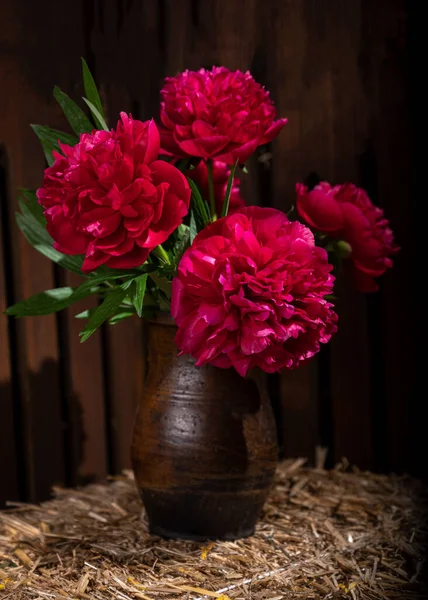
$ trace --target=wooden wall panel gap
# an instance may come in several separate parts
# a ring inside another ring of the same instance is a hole
[[[20,382],[16,367],[17,357],[17,333],[14,319],[6,316],[4,312],[8,306],[14,303],[14,276],[11,257],[12,249],[8,225],[10,217],[8,213],[8,164],[6,148],[0,145],[0,462],[2,474],[0,486],[0,509],[4,504],[6,500],[15,500],[27,496],[27,484],[25,474],[25,453],[19,424],[21,423],[21,405]]]

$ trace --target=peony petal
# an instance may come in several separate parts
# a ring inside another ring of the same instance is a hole
[[[103,264],[109,259],[109,255],[101,251],[93,252],[90,256],[86,256],[82,266],[82,272],[88,272],[96,269]]]
[[[158,128],[155,123],[153,119],[149,123],[147,130],[147,137],[145,141],[145,154],[143,162],[147,164],[151,163],[157,159],[159,154],[160,148],[160,136]]]
[[[233,164],[237,160],[242,164],[252,155],[260,144],[260,140],[258,137],[248,141],[248,142],[242,145],[235,145],[231,144],[222,152],[217,155],[217,159],[225,162],[229,164]]]
[[[149,254],[149,250],[140,247],[135,245],[132,251],[128,253],[121,256],[111,256],[105,264],[110,268],[125,269],[139,267],[146,261]]]
[[[173,132],[164,129],[160,129],[160,150],[159,154],[167,156],[184,157],[186,156],[186,153],[181,150],[180,147],[176,141]]]
[[[272,124],[265,132],[261,143],[264,144],[271,142],[280,132],[287,123],[289,119],[283,118],[275,121]]]
[[[169,183],[173,192],[184,202],[187,207],[189,208],[191,192],[189,184],[185,176],[175,167],[165,161],[158,160],[151,164],[152,176],[153,182],[158,185],[164,182]]]
[[[62,208],[58,206],[54,206],[45,212],[47,222],[46,227],[49,234],[55,240],[54,245],[55,249],[65,254],[73,255],[84,254],[91,238],[77,230],[72,221],[66,218],[63,213]]]
[[[360,292],[365,293],[372,293],[378,291],[379,287],[375,281],[374,278],[364,272],[358,268],[356,267],[351,269],[353,281],[356,289]]]
[[[296,184],[297,197],[296,204],[299,215],[312,227],[320,231],[340,234],[345,222],[343,214],[343,205],[339,204],[331,193],[326,193],[320,189],[316,188],[309,192],[306,187],[301,184]]]
[[[183,152],[187,155],[192,156],[201,157],[205,159],[216,157],[220,154],[227,145],[230,140],[227,136],[215,135],[208,137],[182,140],[176,139],[177,144],[182,152]]]

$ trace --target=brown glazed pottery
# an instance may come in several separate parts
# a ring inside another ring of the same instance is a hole
[[[211,366],[197,367],[190,356],[179,356],[174,340],[176,329],[170,316],[162,316],[147,324],[148,372],[145,388],[138,410],[132,444],[132,459],[135,478],[147,512],[151,532],[162,537],[201,540],[219,539],[230,540],[251,535],[272,483],[277,460],[276,430],[271,406],[263,385],[253,379],[241,378],[234,369],[219,369]]]

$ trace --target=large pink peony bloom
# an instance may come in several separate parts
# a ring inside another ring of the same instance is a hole
[[[104,264],[113,268],[129,268],[139,266],[146,260],[151,249],[164,242],[181,223],[188,211],[190,200],[190,189],[186,179],[179,170],[164,161],[157,160],[160,142],[158,129],[153,121],[140,122],[123,113],[116,130],[87,133],[81,135],[79,143],[73,147],[61,145],[63,155],[55,153],[55,164],[45,170],[43,185],[37,192],[39,203],[44,207],[48,230],[55,242],[54,247],[65,254],[85,254],[82,271],[90,271]]]
[[[393,233],[381,209],[373,205],[365,191],[350,183],[332,187],[328,182],[322,182],[309,192],[307,187],[300,183],[296,185],[297,199],[297,208],[300,215],[310,226],[334,238],[346,241],[351,247],[350,264],[356,288],[363,292],[372,292],[378,289],[375,279],[384,273],[388,268],[392,267],[391,255],[397,252],[399,248],[394,242]]]
[[[171,78],[167,78],[161,93],[162,98],[160,115],[163,126],[161,130],[161,144],[164,151],[174,156],[192,156],[206,159],[213,158],[232,164],[238,159],[240,163],[244,163],[259,145],[272,141],[286,123],[286,119],[275,120],[276,111],[267,91],[255,81],[249,72],[231,71],[224,67],[213,67],[212,70],[186,71]]]
[[[228,181],[230,173],[230,169],[226,163],[219,161],[213,161],[213,167],[212,169],[216,210],[217,215],[221,215]],[[188,176],[195,181],[201,192],[202,197],[209,203],[208,170],[205,161],[200,161],[197,167],[187,172]],[[228,214],[232,214],[246,205],[240,194],[240,180],[235,177],[231,191],[229,202],[229,209]]]
[[[336,330],[337,317],[330,303],[324,297],[332,292],[334,280],[325,250],[316,246],[311,231],[299,222],[290,222],[283,212],[273,209],[247,206],[242,211],[218,220],[200,232],[182,258],[173,286],[171,311],[178,327],[176,342],[181,351],[193,355],[197,360],[197,366],[209,363],[222,368],[233,367],[243,376],[253,367],[259,367],[267,372],[274,372],[284,368],[293,368],[314,355]]]

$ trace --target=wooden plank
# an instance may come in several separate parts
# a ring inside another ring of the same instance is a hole
[[[318,28],[325,9],[312,3],[310,11],[307,2],[286,2],[272,6],[266,21],[266,38],[268,62],[268,80],[280,116],[289,118],[288,123],[276,140],[272,143],[273,199],[274,206],[288,212],[295,203],[295,183],[304,180],[313,172],[326,179],[331,176],[333,157],[332,110],[332,80],[329,62],[328,36],[320,33]],[[321,442],[329,444],[329,440],[323,438],[320,426],[318,378],[318,358],[294,371],[281,373],[281,390],[283,413],[284,449],[286,456],[307,456],[313,461],[316,446]],[[295,210],[290,217],[297,218]]]
[[[372,29],[365,28],[363,61],[365,80],[370,98],[373,125],[371,129],[372,160],[376,168],[376,179],[372,181],[375,200],[384,210],[401,248],[400,253],[395,257],[393,270],[379,280],[380,290],[371,300],[369,307],[369,324],[371,336],[375,339],[372,372],[372,384],[376,403],[374,413],[379,469],[400,471],[408,470],[417,475],[426,474],[425,457],[425,422],[422,404],[415,384],[418,373],[413,348],[416,340],[412,336],[412,327],[397,325],[405,315],[415,314],[415,298],[423,297],[420,274],[423,270],[421,254],[417,246],[419,238],[414,229],[419,213],[413,181],[412,163],[415,159],[411,149],[418,147],[412,143],[410,119],[413,111],[402,109],[409,105],[408,66],[419,58],[416,51],[409,57],[411,34],[407,32],[407,20],[422,16],[419,10],[412,13],[409,3],[399,0],[395,0],[387,5],[383,3],[363,4],[365,21],[372,23]]]
[[[64,441],[67,463],[67,483],[71,485],[105,477],[108,472],[108,458],[106,432],[106,421],[103,352],[101,335],[98,331],[85,343],[81,345],[78,333],[83,326],[82,321],[77,321],[73,316],[79,312],[96,305],[97,301],[95,298],[77,304],[57,317],[60,325],[59,337],[61,356],[61,383],[63,398]],[[50,42],[58,46],[50,60],[50,70],[49,77],[45,77],[40,84],[47,103],[47,122],[50,126],[66,131],[70,131],[70,127],[52,95],[53,85],[58,85],[75,100],[79,101],[83,93],[80,58],[85,53],[87,46],[86,27],[82,27],[87,17],[83,4],[76,5],[70,14],[64,14],[60,6],[49,0],[48,4],[53,4],[49,8],[50,18],[58,22],[54,27],[61,28],[62,36]],[[58,269],[56,279],[59,285],[78,286],[82,281],[81,277]]]
[[[334,424],[334,460],[338,460],[344,456],[351,462],[364,469],[373,464],[374,456],[372,433],[372,399],[370,387],[370,370],[369,343],[367,327],[367,303],[365,295],[355,292],[351,283],[342,275],[336,289],[340,299],[337,303],[339,318],[339,330],[331,343],[331,377]],[[363,153],[367,126],[367,107],[359,70],[359,59],[361,46],[362,26],[360,1],[354,0],[346,3],[330,2],[329,11],[333,18],[334,40],[330,38],[331,66],[333,90],[333,130],[334,162],[331,177],[333,183],[352,181],[361,186],[359,167],[360,157]]]
[[[68,452],[70,484],[82,483],[105,477],[109,473],[106,428],[106,415],[102,339],[101,332],[97,331],[84,344],[80,343],[79,333],[84,325],[84,321],[75,319],[74,315],[84,310],[97,306],[97,298],[92,298],[75,304],[62,316],[62,324],[65,331],[67,347],[65,357],[67,362],[64,375],[67,381],[66,400],[67,404]],[[78,286],[82,280],[80,276],[69,273],[65,277],[65,285]]]
[[[6,226],[12,228],[11,238],[12,242],[11,255],[8,259],[13,261],[15,297],[20,299],[54,286],[51,263],[30,247],[13,223],[13,212],[17,208],[16,191],[19,187],[35,187],[40,183],[44,162],[43,155],[28,123],[44,121],[47,116],[45,99],[40,94],[38,75],[43,72],[46,56],[43,45],[47,40],[40,35],[41,41],[32,35],[34,28],[41,27],[45,17],[38,11],[18,11],[16,3],[7,0],[2,3],[3,21],[8,23],[8,27],[3,27],[1,33],[2,52],[0,58],[0,79],[7,94],[0,94],[0,123],[1,141],[9,158],[9,221]],[[18,424],[22,433],[23,455],[25,459],[26,487],[26,497],[31,500],[48,496],[52,482],[61,482],[64,478],[64,467],[62,447],[61,404],[58,363],[57,331],[55,317],[49,316],[36,319],[25,319],[17,324],[18,337],[16,359],[18,363],[16,367],[21,379],[21,413],[23,420]],[[27,59],[31,54],[31,66]]]
[[[0,462],[2,475],[0,489],[0,508],[4,506],[5,500],[18,500],[20,493],[18,478],[18,462],[15,429],[15,423],[12,373],[10,357],[10,345],[8,319],[4,313],[9,301],[6,286],[6,269],[11,276],[10,265],[6,264],[6,259],[9,240],[5,234],[4,226],[7,215],[4,209],[6,205],[6,187],[7,161],[0,146],[0,207],[1,211],[0,244],[0,413],[1,417],[0,428]]]

